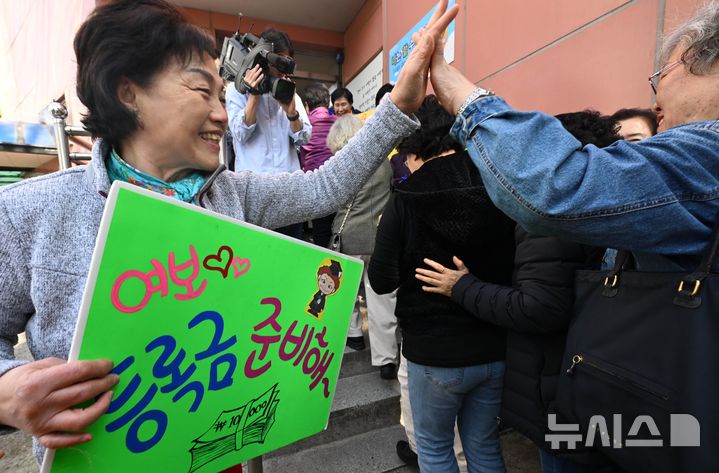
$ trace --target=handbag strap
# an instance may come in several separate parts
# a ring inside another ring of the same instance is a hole
[[[710,273],[716,261],[717,255],[719,252],[719,221],[717,221],[713,229],[710,242],[703,254],[702,259],[695,272],[687,278],[696,280],[695,275],[700,275],[704,277]],[[611,278],[620,273],[622,269],[627,269],[627,263],[633,264],[633,256],[631,252],[626,250],[618,250],[615,258],[615,262],[611,271],[607,276]]]
[[[697,271],[706,274],[710,273],[716,261],[716,257],[719,250],[719,221],[717,221],[714,227],[709,245],[706,249]]]
[[[614,266],[606,275],[603,281],[603,295],[610,297],[614,297],[617,293],[620,273],[624,269],[625,265],[629,260],[633,261],[633,257],[630,251],[624,250],[617,250],[617,254],[615,255]]]
[[[701,298],[699,294],[700,288],[703,280],[709,275],[716,260],[716,256],[719,246],[719,220],[715,224],[710,241],[702,257],[702,259],[696,271],[682,278],[679,284],[675,300],[675,304],[695,308],[699,306],[701,302]]]
[[[341,235],[345,226],[347,220],[350,212],[355,201],[354,197],[351,203],[350,203],[344,216],[339,229],[337,235]]]
[[[692,307],[697,307],[700,303],[700,298],[694,296],[697,296],[702,282],[709,274],[716,261],[717,255],[719,252],[719,219],[715,224],[712,232],[710,241],[703,254],[697,269],[693,272],[683,277],[678,286],[678,295],[675,303]],[[631,252],[626,250],[619,250],[616,256],[614,265],[612,269],[604,278],[604,294],[608,296],[615,295],[621,271],[626,268],[627,263],[633,264],[633,256]]]
[[[617,250],[617,254],[616,254],[614,266],[612,271],[618,273],[628,265],[626,264],[634,265],[634,260],[633,256],[631,252],[626,250]]]

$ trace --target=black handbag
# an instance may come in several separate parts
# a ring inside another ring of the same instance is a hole
[[[645,272],[629,270],[631,254],[619,251],[613,271],[578,271],[575,280],[576,295],[573,318],[569,330],[555,405],[560,424],[552,426],[555,434],[581,433],[582,445],[592,445],[627,472],[676,473],[719,472],[719,276],[712,272],[719,243],[718,225],[697,271],[690,273],[668,272]]]

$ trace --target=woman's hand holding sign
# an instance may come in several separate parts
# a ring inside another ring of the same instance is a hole
[[[110,374],[113,364],[111,360],[89,360],[69,362],[55,358],[48,358],[17,367],[0,376],[0,424],[15,427],[32,434],[46,448],[64,448],[90,441],[92,435],[82,432],[106,411],[112,397],[110,390],[119,380],[118,375]],[[93,400],[99,396],[97,400],[86,408],[72,408],[78,404]]]

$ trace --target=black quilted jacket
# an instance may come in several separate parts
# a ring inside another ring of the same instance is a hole
[[[403,336],[403,354],[409,361],[428,366],[470,366],[504,359],[506,330],[477,318],[459,304],[447,297],[422,291],[420,281],[415,278],[415,269],[424,265],[423,258],[430,258],[446,266],[452,266],[452,255],[458,256],[472,272],[485,280],[503,285],[511,282],[514,253],[514,223],[494,206],[487,195],[478,172],[465,152],[429,160],[396,189],[383,213],[378,229],[375,250],[369,265],[368,274],[373,289],[379,293],[387,293],[398,288],[396,312]]]

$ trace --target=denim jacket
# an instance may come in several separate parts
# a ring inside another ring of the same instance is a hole
[[[553,117],[542,113],[517,111],[510,108],[502,98],[494,96],[474,101],[456,120],[450,133],[466,146],[485,183],[488,193],[497,206],[530,232],[563,238],[594,246],[624,249],[634,252],[638,267],[644,270],[666,270],[693,269],[705,248],[719,213],[719,120],[686,124],[672,128],[649,139],[634,143],[619,141],[603,149],[590,144],[584,147]]]

